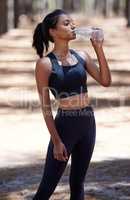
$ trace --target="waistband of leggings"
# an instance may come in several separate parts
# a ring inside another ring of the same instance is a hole
[[[94,114],[94,111],[92,106],[90,105],[88,106],[76,109],[67,109],[69,110],[65,109],[59,108],[58,107],[57,114],[60,114],[66,116],[74,116],[81,115],[82,116],[87,115],[91,114],[90,115]]]

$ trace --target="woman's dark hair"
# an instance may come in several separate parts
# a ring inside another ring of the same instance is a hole
[[[61,9],[57,9],[52,12],[46,15],[42,22],[37,25],[34,31],[33,37],[33,41],[32,45],[36,50],[36,51],[40,58],[44,57],[43,56],[44,49],[46,48],[46,52],[48,51],[49,45],[49,41],[54,42],[52,37],[50,36],[49,31],[50,28],[55,28],[58,21],[60,15],[64,14],[68,14],[63,10]]]

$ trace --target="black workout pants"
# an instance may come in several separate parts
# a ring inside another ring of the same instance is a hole
[[[92,106],[87,106],[87,107],[75,110],[63,110],[59,107],[55,119],[55,123],[58,133],[67,149],[69,157],[71,154],[71,166],[69,179],[70,189],[70,200],[84,200],[84,181],[87,170],[91,159],[95,143],[96,133],[96,128],[94,112]],[[35,195],[33,200],[48,200],[54,191],[64,171],[68,161],[59,161],[56,159],[54,159],[53,152],[53,144],[50,138],[50,141],[48,147],[46,159],[43,176],[41,182]]]

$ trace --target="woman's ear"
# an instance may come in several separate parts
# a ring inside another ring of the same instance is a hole
[[[49,34],[53,39],[55,36],[55,29],[50,28],[49,30]]]

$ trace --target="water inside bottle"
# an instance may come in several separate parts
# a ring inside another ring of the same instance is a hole
[[[75,32],[78,37],[78,38],[82,39],[86,39],[95,38],[97,40],[103,40],[104,38],[103,30],[99,28],[87,27],[79,27],[75,29]]]
[[[78,27],[80,28],[76,28],[75,31],[76,35],[81,38],[83,38],[90,39],[92,35],[93,30],[91,29],[93,28],[85,27]]]

